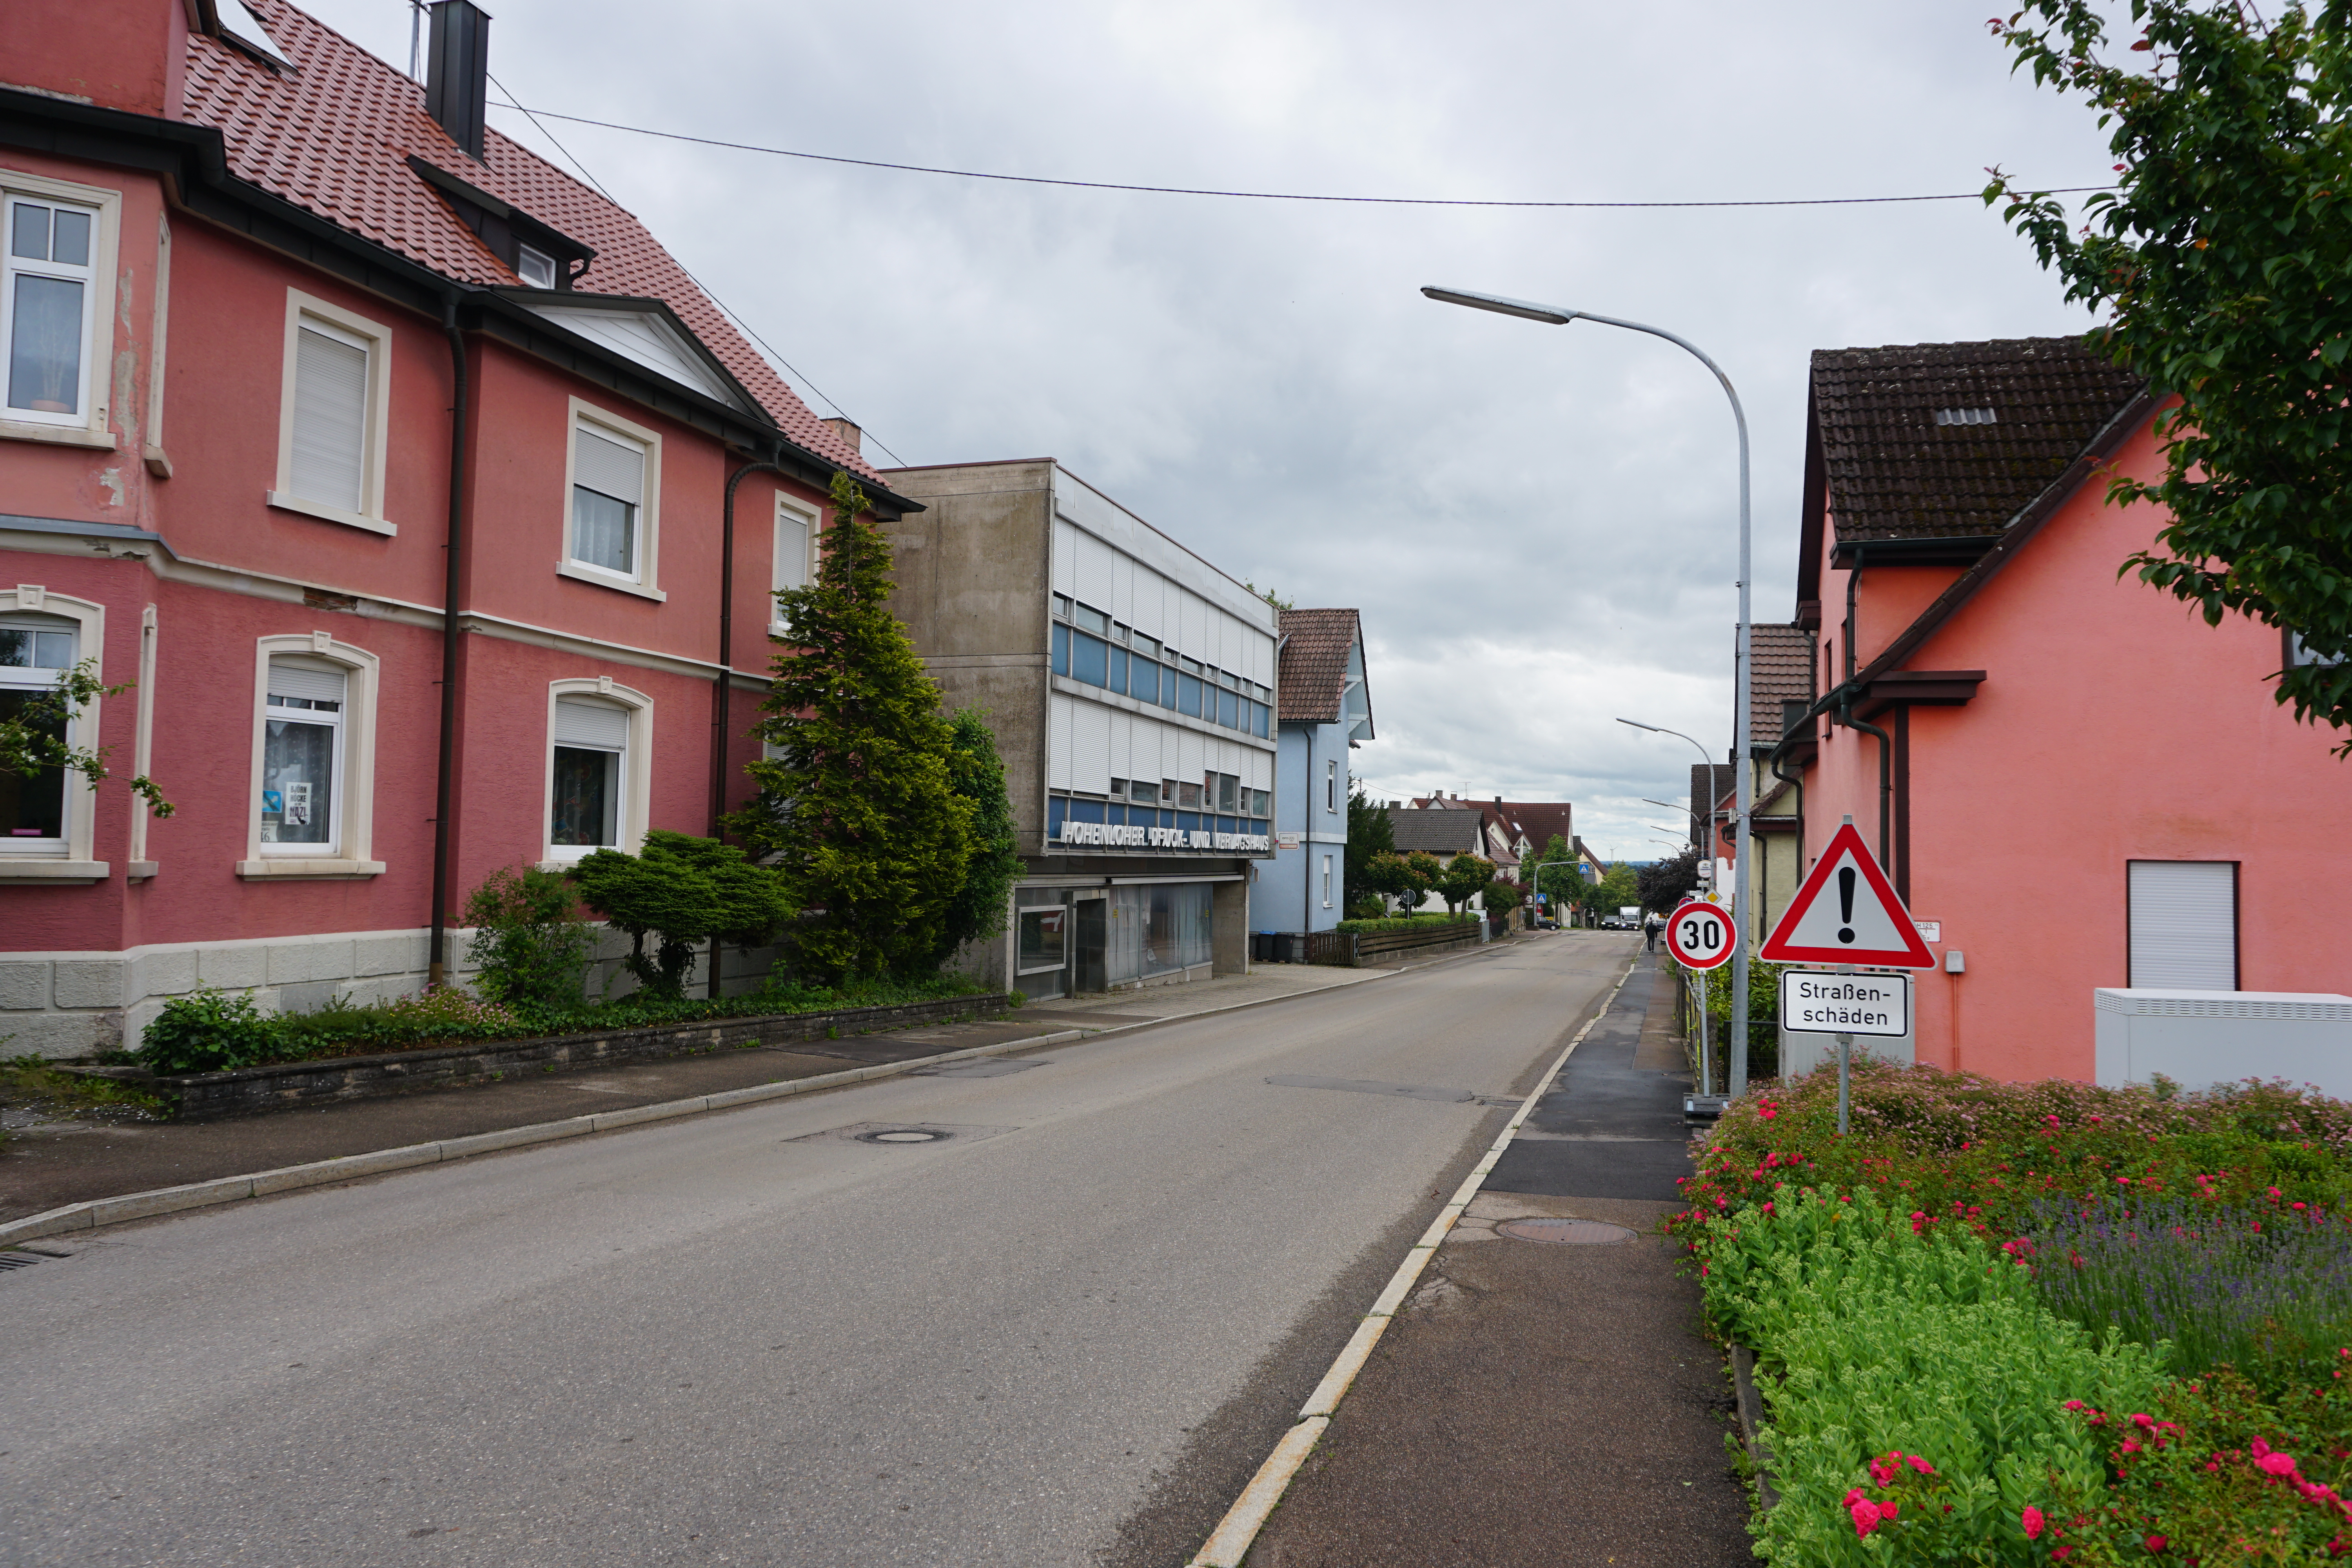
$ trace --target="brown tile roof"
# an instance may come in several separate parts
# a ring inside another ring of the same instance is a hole
[[[1750,745],[1775,746],[1782,737],[1782,702],[1800,700],[1810,704],[1817,695],[1815,689],[1816,659],[1812,637],[1801,627],[1792,624],[1758,624],[1751,626],[1751,685]]]
[[[1281,651],[1278,692],[1279,719],[1282,722],[1332,723],[1340,720],[1350,649],[1360,637],[1360,616],[1355,609],[1287,609],[1279,612],[1279,631],[1285,640]]]
[[[1993,536],[2063,473],[2099,431],[2144,388],[2140,379],[2095,355],[2079,338],[2043,338],[1815,351],[1811,362],[1812,418],[1839,541]],[[1990,411],[1990,423],[1937,423],[1938,411]]]
[[[1397,810],[1387,813],[1393,829],[1395,847],[1399,854],[1423,850],[1444,856],[1460,853],[1484,854],[1485,813],[1473,810]]]
[[[422,86],[284,0],[247,0],[295,70],[281,72],[199,33],[190,36],[183,111],[188,121],[220,130],[232,174],[451,279],[488,289],[523,286],[404,160],[410,154],[457,176],[596,250],[595,259],[575,286],[580,291],[664,300],[795,445],[871,479],[879,476],[818,419],[635,217],[492,129],[486,133],[486,163],[471,160],[425,111]]]
[[[1524,833],[1538,854],[1555,834],[1572,846],[1574,839],[1571,804],[1567,802],[1518,802],[1498,801],[1487,809],[1497,810],[1519,831]]]

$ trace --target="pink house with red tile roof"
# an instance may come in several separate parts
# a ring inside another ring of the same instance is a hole
[[[2288,649],[2278,632],[2237,616],[2210,628],[2189,608],[2118,570],[2159,526],[2151,510],[2106,504],[2107,470],[2152,479],[2162,467],[2147,390],[2072,338],[1828,351],[1814,356],[1797,624],[1812,638],[1817,701],[1788,709],[1780,766],[1801,780],[1798,832],[1807,868],[1847,816],[1886,866],[1940,966],[1917,977],[1916,1060],[2010,1079],[2095,1078],[2095,987],[2322,994],[2352,991],[2352,974],[2328,896],[2352,868],[2327,829],[2352,785],[2352,767],[2332,754],[2342,735],[2300,722],[2272,696]]]
[[[442,934],[468,889],[500,865],[562,862],[657,827],[700,833],[747,795],[774,590],[812,570],[831,475],[850,470],[887,518],[908,510],[857,453],[855,427],[818,419],[636,219],[482,123],[488,17],[463,0],[435,5],[431,83],[416,83],[281,0],[219,10],[208,0],[29,0],[0,32],[0,712],[14,712],[82,659],[123,690],[82,711],[70,739],[110,748],[117,777],[92,790],[73,773],[0,778],[0,1034],[56,1057],[127,1044],[168,996],[204,984],[254,987],[278,1006],[401,993],[462,964],[464,942]],[[152,773],[178,811],[152,820],[122,777]]]

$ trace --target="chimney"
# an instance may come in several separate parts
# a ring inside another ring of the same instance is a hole
[[[483,162],[485,146],[487,76],[487,34],[490,17],[469,0],[436,0],[431,8],[426,66],[426,110],[469,156]]]
[[[861,427],[845,417],[829,417],[820,421],[833,431],[852,454],[862,454],[861,443],[862,436]]]

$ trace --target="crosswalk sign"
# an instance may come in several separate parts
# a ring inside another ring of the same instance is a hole
[[[1758,953],[1763,961],[1811,964],[1850,964],[1926,969],[1936,965],[1907,910],[1855,827],[1850,822],[1841,826]]]

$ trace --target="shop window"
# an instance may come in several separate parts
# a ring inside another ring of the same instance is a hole
[[[1067,963],[1067,908],[1057,904],[1045,907],[1023,909],[1018,911],[1017,972],[1024,975],[1065,969]]]

